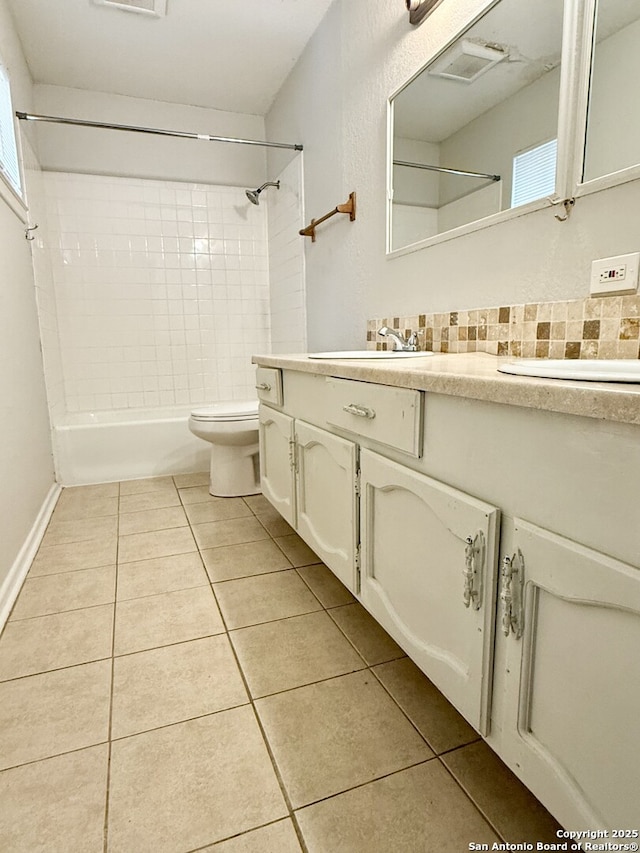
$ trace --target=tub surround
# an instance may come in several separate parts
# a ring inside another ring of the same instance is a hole
[[[190,409],[179,407],[168,407],[164,409],[118,411],[68,414],[63,423],[52,426],[53,443],[58,481],[64,486],[94,484],[152,476],[201,471],[208,466],[209,454],[208,446],[189,432],[188,424]]]
[[[303,355],[276,356],[258,355],[253,357],[254,362],[264,367],[271,367],[426,391],[452,396],[633,424],[640,424],[640,386],[631,384],[573,381],[514,376],[499,373],[497,368],[505,359],[485,353],[469,353],[447,354],[440,353],[426,357],[399,361],[367,361],[315,360]]]
[[[403,330],[407,336],[414,330],[418,333],[421,349],[445,353],[486,352],[495,355],[510,355],[516,357],[614,359],[640,357],[640,295],[589,298],[567,301],[532,303],[479,308],[441,313],[395,316],[370,319],[367,324],[367,340],[370,347],[382,349],[390,346],[377,335],[377,330],[384,325]]]

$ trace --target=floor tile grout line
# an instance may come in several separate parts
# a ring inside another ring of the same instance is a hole
[[[0,768],[0,775],[3,773],[58,758],[102,746],[108,746],[108,740],[102,740],[81,746],[32,759],[5,767]]]
[[[172,648],[178,646],[210,639],[224,635],[226,633],[223,629],[215,633],[209,633],[178,640],[174,640],[170,642],[164,642],[159,645],[156,645],[124,652],[114,653],[113,658],[117,660],[130,657],[136,655],[140,655],[155,651]],[[194,589],[205,589],[206,587],[191,588]]]
[[[47,577],[50,577],[67,574],[72,574],[83,571],[86,571],[103,568],[109,568],[113,567],[117,564],[114,562],[110,563],[106,563],[94,566],[84,566],[80,568],[67,569],[58,571],[36,574],[31,577],[27,576],[29,580],[34,580]],[[33,565],[33,562],[29,571],[30,572]],[[50,546],[54,548],[58,546]],[[78,542],[73,544],[79,544]]]
[[[364,673],[368,668],[365,664],[363,667],[339,673],[329,676],[311,681],[293,685],[289,687],[266,694],[252,697],[254,701],[261,701],[265,699],[270,699],[276,696],[280,696],[294,691],[299,690],[328,682],[338,678],[341,678],[358,673]]]
[[[256,708],[245,672],[242,666],[228,628],[225,617],[212,585],[211,584],[212,593],[217,605],[225,628],[225,632],[249,700],[249,704],[253,712],[254,718],[259,729],[287,809],[303,853],[309,853],[297,821],[290,798],[265,730]]]
[[[53,668],[20,675],[0,681],[0,685],[13,683],[36,677],[48,675],[72,669],[76,669],[83,666],[91,666],[111,659],[110,655],[85,661],[81,661]]]
[[[262,577],[271,574],[276,574],[293,569],[294,567],[290,565],[279,569],[270,569],[264,572],[260,572],[248,575],[241,575],[236,577],[212,580],[205,564],[205,570],[209,578],[209,582],[212,584],[222,584],[230,581],[245,580]],[[203,549],[207,551],[211,549]],[[244,543],[247,544],[254,544],[252,543]]]
[[[294,811],[298,812],[305,809],[336,798],[356,790],[364,788],[370,785],[399,774],[411,769],[432,763],[436,760],[437,756],[434,756],[411,763],[403,767],[384,773],[381,775],[336,792],[296,807]]]
[[[148,560],[157,559],[162,559],[172,557],[182,556],[186,554],[192,554],[197,552],[200,553],[196,545],[196,548],[188,551],[181,551],[177,553],[160,555],[160,556],[135,560],[122,560],[118,561],[117,566],[121,566],[126,565],[133,563],[144,562]],[[177,529],[184,529],[182,528],[174,528]]]
[[[206,844],[206,845],[191,849],[185,853],[201,853],[201,851],[207,851],[216,845],[225,843],[229,841],[239,839],[251,833],[268,827],[287,820],[289,816],[276,819],[252,828],[215,841]]]
[[[12,624],[30,622],[39,619],[71,613],[76,613],[85,610],[90,610],[100,608],[109,607],[115,603],[115,599],[107,601],[96,604],[91,604],[80,607],[76,607],[30,616],[20,617],[6,620]]]
[[[152,726],[152,727],[111,737],[111,743],[119,743],[130,739],[176,727],[191,722],[217,716],[224,713],[242,708],[247,707],[251,704],[249,698],[248,700],[212,711],[207,712]]]
[[[121,603],[135,601],[152,598],[159,595],[164,595],[176,592],[205,588],[210,585],[210,581],[205,581],[205,582],[189,586],[182,586],[159,593],[150,593],[146,594],[120,598],[116,600],[116,603]],[[120,564],[124,566],[131,564]],[[183,556],[181,555],[172,555],[175,556]]]
[[[397,658],[375,664],[369,666],[371,673],[417,732],[437,758],[463,748],[482,739],[479,736],[472,741],[442,751],[438,751],[435,746],[431,743],[427,736],[422,733],[417,725],[412,719],[408,711],[402,705],[399,700],[382,680],[375,671],[375,668],[382,665],[400,660],[409,659],[407,655],[401,658]]]
[[[108,849],[109,816],[112,761],[112,736],[115,682],[115,653],[117,618],[118,566],[119,548],[119,535],[116,541],[116,562],[114,595],[112,633],[110,687],[109,702],[109,714],[107,734],[108,738],[106,783],[105,790],[105,805],[103,829],[103,852],[107,853]],[[118,535],[120,524],[120,497],[121,487],[119,483],[118,488],[118,502],[117,529]]]
[[[395,660],[399,660],[408,656],[401,650],[402,654],[392,658],[374,663],[369,663],[364,656],[344,630],[340,624],[335,620],[330,611],[338,609],[343,606],[353,606],[351,605],[341,605],[331,608],[324,608],[336,626],[365,662],[368,668],[379,665],[383,663],[389,663]],[[360,604],[357,600],[353,604]]]
[[[470,794],[443,760],[439,754],[437,758],[440,764],[462,792],[482,818],[489,826],[499,839],[503,842],[507,842],[508,840]],[[464,749],[472,744],[467,744],[459,748]],[[450,750],[450,752],[455,750]],[[477,741],[472,742],[476,743]]]
[[[326,610],[331,609],[322,602],[320,598],[316,592],[314,592],[312,585],[306,580],[304,576],[300,573],[300,569],[309,568],[309,566],[320,565],[325,565],[321,563],[313,563],[306,566],[294,567],[296,572],[300,578],[305,584],[310,591],[320,600],[323,607]],[[334,607],[341,606],[346,606],[352,602],[347,602],[346,604],[340,605],[334,605]]]

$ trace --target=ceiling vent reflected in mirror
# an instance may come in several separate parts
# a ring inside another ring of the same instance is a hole
[[[115,8],[123,11],[127,11],[141,14],[146,16],[161,17],[166,16],[167,0],[93,0],[94,4]]]
[[[430,75],[470,84],[487,71],[508,57],[508,51],[500,45],[481,44],[463,38],[453,44],[451,48],[444,52],[427,70]]]

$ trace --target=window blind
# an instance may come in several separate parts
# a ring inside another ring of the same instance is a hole
[[[14,190],[21,196],[21,182],[13,113],[9,81],[6,71],[0,65],[0,171]]]
[[[557,152],[557,138],[516,155],[513,161],[513,173],[511,206],[515,207],[554,193],[555,187]]]

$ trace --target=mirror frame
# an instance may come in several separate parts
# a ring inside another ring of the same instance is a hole
[[[434,61],[486,14],[502,0],[491,0],[486,7],[430,57],[414,74],[391,94],[387,100],[386,217],[386,258],[392,259],[546,208],[555,209],[569,199],[575,199],[640,177],[640,163],[613,173],[581,182],[587,129],[587,111],[592,69],[592,46],[598,0],[564,0],[558,116],[558,147],[555,192],[551,195],[514,208],[510,208],[405,246],[393,249],[392,242],[394,116],[394,99]]]
[[[576,93],[577,127],[572,165],[574,170],[572,184],[575,199],[640,178],[640,163],[585,181],[582,180],[588,128],[587,122],[590,90],[593,72],[592,57],[592,48],[596,26],[599,0],[582,0],[585,8],[581,31],[578,35],[578,48],[586,59],[581,63]]]

